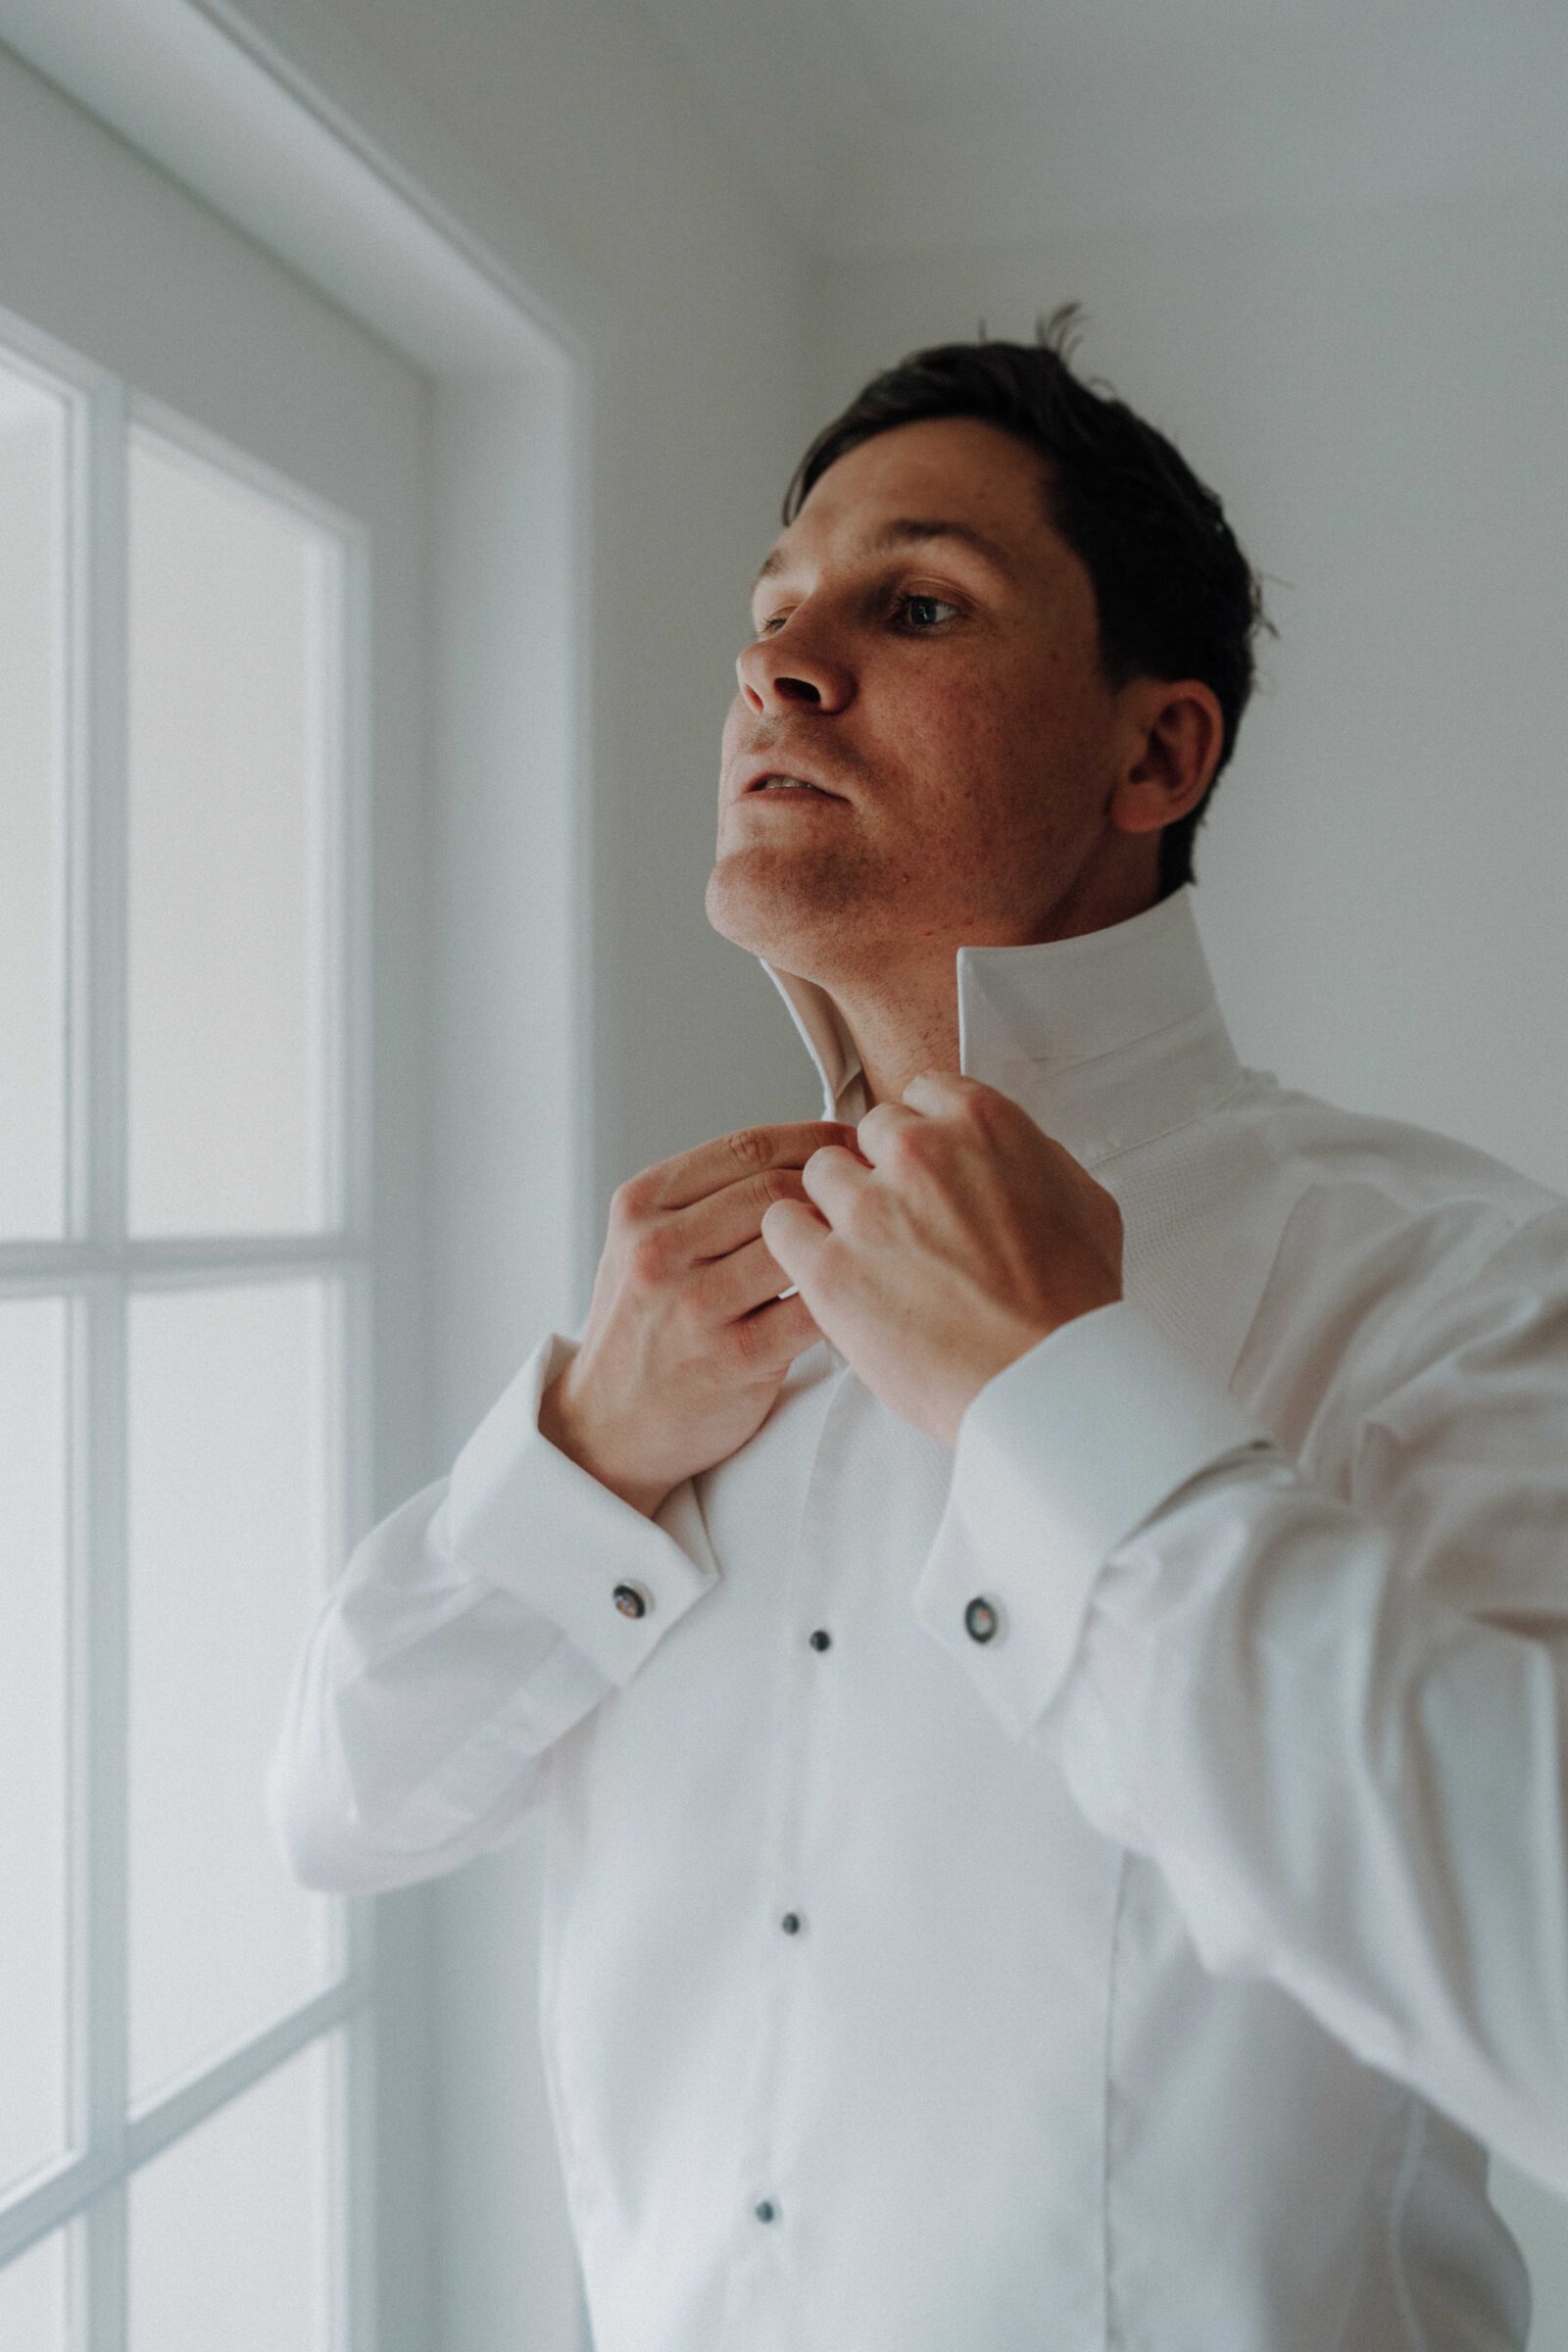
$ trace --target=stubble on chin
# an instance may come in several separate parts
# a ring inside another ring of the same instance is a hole
[[[762,846],[749,846],[720,854],[709,878],[705,905],[710,926],[722,936],[782,968],[811,978],[820,969],[840,969],[856,961],[858,947],[863,954],[874,908],[886,906],[886,890],[864,862],[825,850],[814,852],[797,847],[784,854]]]

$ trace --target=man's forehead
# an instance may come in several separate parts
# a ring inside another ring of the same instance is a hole
[[[833,461],[818,477],[790,526],[765,556],[751,585],[752,596],[762,582],[788,568],[817,529],[842,537],[849,555],[872,554],[928,540],[962,545],[1005,581],[1015,583],[1038,563],[1037,532],[1050,529],[1050,503],[1045,491],[1042,452],[990,418],[946,415],[914,419],[865,437]],[[1032,481],[1038,495],[1022,495]]]
[[[889,516],[851,533],[855,548],[869,555],[915,544],[945,541],[962,544],[1009,582],[1019,577],[1018,556],[995,534],[960,516],[945,514]],[[763,559],[750,590],[753,595],[763,581],[789,568],[794,552],[778,541]]]

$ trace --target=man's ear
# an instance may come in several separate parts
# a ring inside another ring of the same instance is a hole
[[[1131,833],[1157,830],[1181,817],[1204,798],[1218,763],[1224,741],[1224,715],[1213,690],[1200,679],[1168,680],[1138,679],[1126,691],[1126,763],[1113,789],[1107,813],[1114,828]]]

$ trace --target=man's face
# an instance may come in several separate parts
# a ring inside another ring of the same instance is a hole
[[[1006,944],[1045,936],[1107,859],[1153,881],[1154,834],[1117,831],[1109,811],[1128,738],[1124,705],[1100,675],[1095,596],[1086,568],[1046,518],[1040,458],[1012,436],[977,418],[937,418],[893,428],[849,451],[827,469],[772,551],[753,597],[753,634],[737,659],[738,688],[723,728],[716,857],[706,899],[714,929],[785,969],[829,982],[951,953],[958,944]],[[748,788],[756,766],[819,782],[843,798]],[[976,533],[980,545],[936,525]]]

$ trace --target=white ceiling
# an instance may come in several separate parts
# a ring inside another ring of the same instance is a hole
[[[662,40],[791,222],[811,244],[830,254],[1024,242],[1054,231],[1344,204],[1568,178],[1568,4],[1563,0],[624,0]]]

